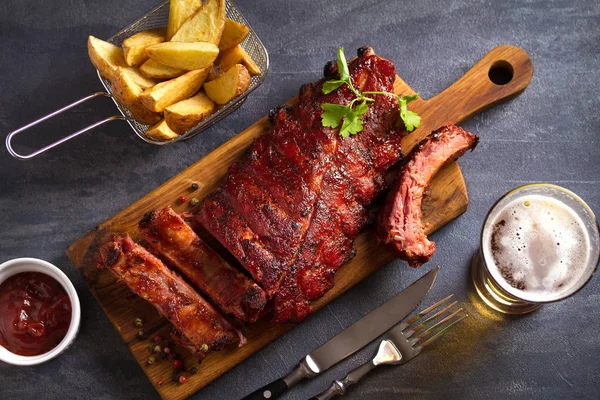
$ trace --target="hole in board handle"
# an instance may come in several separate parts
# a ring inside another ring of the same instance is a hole
[[[513,66],[509,62],[502,60],[493,63],[490,68],[488,75],[489,79],[495,84],[500,86],[508,84],[512,80],[514,72]]]

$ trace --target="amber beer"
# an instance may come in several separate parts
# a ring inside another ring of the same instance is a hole
[[[575,293],[587,283],[597,268],[600,256],[600,238],[597,222],[591,209],[575,194],[558,186],[546,184],[532,184],[517,188],[503,196],[491,209],[483,225],[480,252],[474,258],[472,268],[473,282],[478,293],[489,306],[503,313],[520,314],[535,310],[545,303],[561,300]]]

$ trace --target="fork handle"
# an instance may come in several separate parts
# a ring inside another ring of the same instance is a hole
[[[349,372],[344,379],[340,381],[336,379],[327,390],[310,399],[311,400],[327,400],[339,395],[345,394],[348,387],[358,382],[371,371],[377,367],[372,360]]]

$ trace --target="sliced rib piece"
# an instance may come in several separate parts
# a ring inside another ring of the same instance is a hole
[[[377,231],[378,239],[394,252],[398,257],[409,262],[410,266],[417,267],[428,261],[433,255],[435,251],[435,243],[428,240],[424,232],[424,227],[421,221],[421,208],[424,191],[431,181],[434,175],[446,164],[460,157],[469,149],[474,149],[478,141],[478,137],[452,124],[448,124],[429,136],[417,147],[410,160],[403,168],[378,217]]]
[[[223,313],[230,314],[243,321],[255,322],[266,303],[266,296],[264,291],[255,283],[241,272],[230,265],[202,241],[187,223],[169,207],[156,211],[152,211],[146,214],[139,224],[139,230],[143,238],[156,250],[178,269],[189,281],[212,301]]]
[[[154,306],[160,314],[170,321],[177,330],[203,354],[209,351],[217,351],[227,345],[234,343],[238,334],[232,325],[182,279],[172,272],[157,258],[151,254],[144,248],[133,242],[128,235],[126,238],[117,237],[101,247],[98,268],[107,268],[121,280],[125,282],[131,290]]]

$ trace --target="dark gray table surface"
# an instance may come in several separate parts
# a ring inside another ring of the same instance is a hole
[[[410,269],[403,261],[390,264],[198,393],[196,398],[237,399],[290,370],[300,358],[370,310],[382,303],[435,264],[443,267],[428,302],[452,292],[471,315],[467,321],[445,338],[442,344],[402,367],[377,370],[347,395],[348,399],[471,399],[488,398],[535,399],[598,398],[600,394],[600,279],[596,278],[578,295],[522,318],[506,318],[484,309],[474,296],[469,277],[469,261],[476,250],[480,226],[487,210],[500,195],[517,185],[539,181],[558,183],[580,194],[596,212],[600,212],[600,66],[600,4],[597,0],[567,1],[335,1],[237,1],[238,5],[270,52],[271,68],[265,82],[237,112],[206,132],[186,142],[166,147],[151,146],[137,139],[125,122],[113,123],[31,161],[18,161],[0,150],[0,261],[25,256],[43,258],[59,266],[74,282],[82,302],[82,328],[73,346],[59,358],[38,367],[20,368],[0,364],[0,399],[124,398],[156,398],[156,393],[65,254],[65,249],[72,241],[200,158],[267,113],[273,107],[294,96],[302,83],[319,79],[324,62],[335,57],[337,46],[344,45],[349,55],[362,45],[371,44],[378,54],[395,60],[399,75],[425,98],[432,97],[455,81],[492,47],[506,42],[524,48],[534,61],[535,73],[528,89],[519,97],[462,124],[482,137],[479,147],[460,161],[469,191],[471,205],[465,214],[432,236],[439,246],[433,260],[421,270]],[[0,129],[3,139],[8,132],[56,108],[101,88],[85,52],[88,33],[106,39],[156,4],[151,0],[62,1],[6,0],[0,18]],[[109,99],[99,99],[18,141],[25,150],[116,111]],[[373,354],[374,344],[315,379],[292,390],[287,399],[305,399],[320,391]]]

